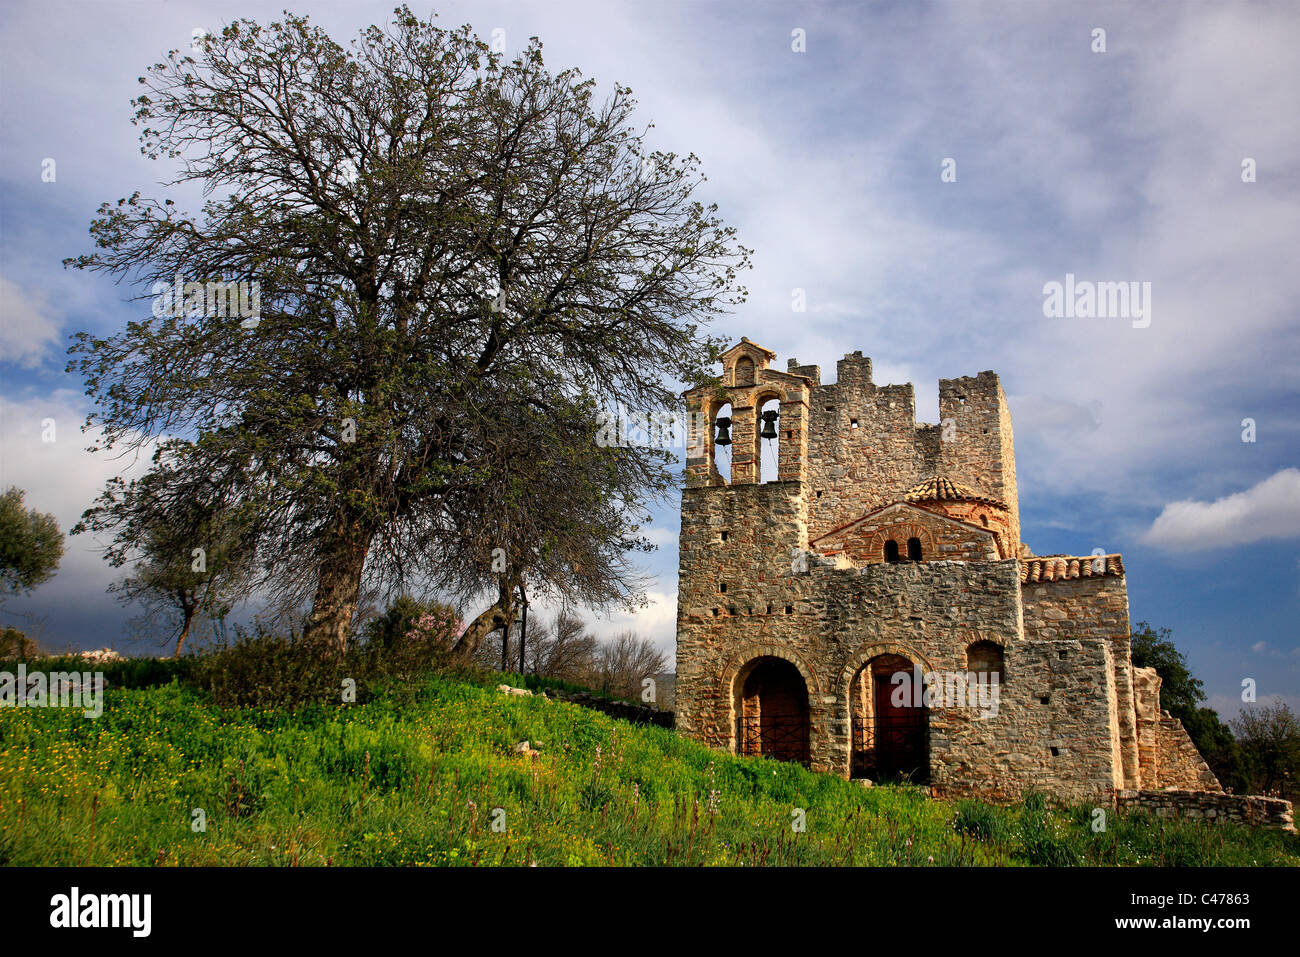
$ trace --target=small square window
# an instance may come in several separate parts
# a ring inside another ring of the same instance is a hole
[[[1040,697],[1040,703],[1045,705],[1049,704],[1050,700],[1050,695],[1044,695]]]
[[[1068,658],[1068,651],[1062,649],[1059,653],[1059,659],[1064,660]]]
[[[727,590],[727,583],[723,582],[719,586],[720,592],[725,593]]]
[[[794,609],[792,605],[785,605],[785,613],[788,615],[793,614]]]
[[[1055,746],[1051,746],[1050,750],[1053,757],[1059,756],[1059,748]]]
[[[729,532],[724,529],[721,533],[721,540],[725,542],[729,540]]]
[[[851,419],[851,429],[855,429],[859,428],[859,421],[856,419]]]

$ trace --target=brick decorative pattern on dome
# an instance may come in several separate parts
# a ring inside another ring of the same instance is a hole
[[[926,480],[910,488],[904,495],[904,500],[910,502],[945,501],[969,501],[984,502],[1006,508],[1006,504],[995,498],[980,493],[969,487],[940,476]]]

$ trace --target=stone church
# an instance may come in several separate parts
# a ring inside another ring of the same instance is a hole
[[[1171,788],[1206,796],[1223,790],[1179,722],[1161,710],[1157,673],[1132,666],[1125,570],[1120,554],[1035,556],[1021,540],[1011,414],[998,377],[992,372],[939,382],[940,424],[917,424],[913,385],[876,385],[870,360],[857,351],[837,363],[837,382],[822,383],[820,369],[790,359],[785,372],[769,367],[776,354],[744,338],[723,355],[722,385],[685,392],[690,428],[682,506],[677,644],[676,726],[681,732],[717,748],[793,761],[848,777],[925,783],[938,795],[972,794],[1012,800],[1032,788],[1075,800],[1115,802],[1122,794]]]

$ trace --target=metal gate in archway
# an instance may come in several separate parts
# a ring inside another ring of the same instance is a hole
[[[761,756],[808,765],[810,760],[810,716],[807,689],[803,677],[791,663],[779,658],[762,658],[752,663],[741,684],[736,733],[737,752],[742,755]]]
[[[907,780],[923,784],[929,777],[928,728],[928,709],[915,703],[911,695],[896,696],[899,687],[892,680],[896,671],[911,671],[911,663],[894,655],[865,669],[858,678],[870,682],[871,701],[868,709],[852,708],[851,777],[878,780]]]

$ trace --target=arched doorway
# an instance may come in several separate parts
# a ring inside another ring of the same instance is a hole
[[[737,676],[738,698],[736,740],[737,753],[749,756],[762,756],[809,765],[810,738],[809,701],[806,683],[800,672],[791,662],[775,657],[760,657],[749,663]]]
[[[865,663],[854,676],[850,685],[850,700],[852,723],[851,777],[878,780],[907,780],[919,783],[929,781],[928,736],[928,711],[923,702],[924,688],[916,687],[916,675],[913,662],[899,654],[881,654]],[[906,681],[900,683],[894,676],[900,673],[907,675]]]

